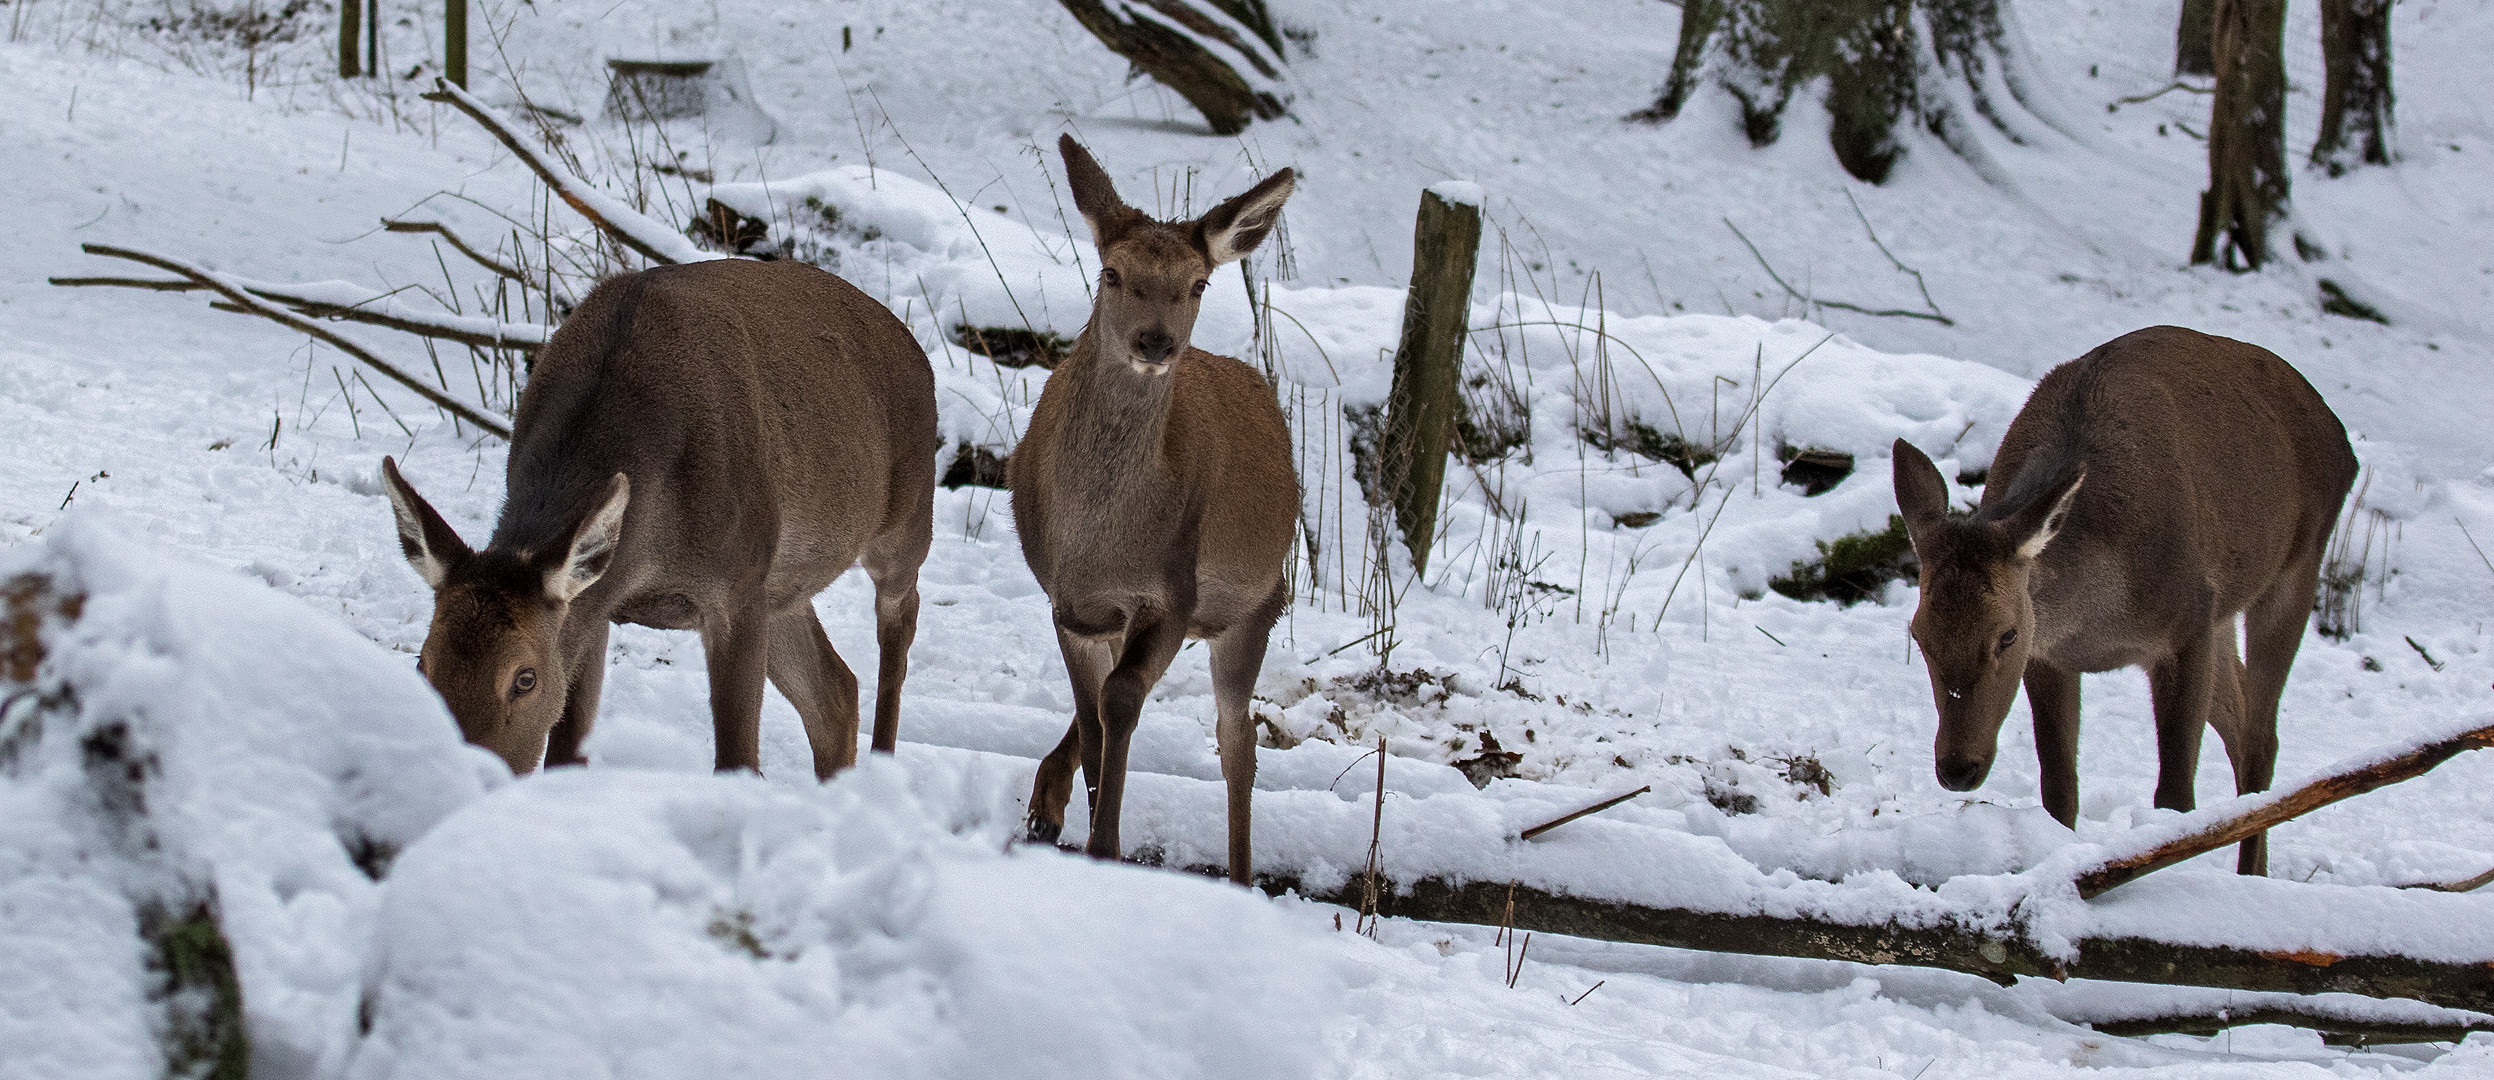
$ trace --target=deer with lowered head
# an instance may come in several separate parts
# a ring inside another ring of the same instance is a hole
[[[539,352],[516,413],[504,505],[488,545],[473,551],[385,457],[383,469],[404,554],[436,596],[420,666],[471,742],[497,753],[517,773],[578,762],[599,703],[611,622],[699,631],[707,664],[717,770],[759,770],[759,713],[766,676],[798,710],[821,778],[855,762],[859,717],[857,680],[828,641],[810,601],[855,562],[874,582],[879,666],[873,748],[889,753],[896,743],[899,699],[919,605],[916,578],[930,547],[937,425],[931,366],[912,335],[885,307],[834,275],[798,262],[716,261],[658,268],[608,279],[591,292]]]
[[[1290,600],[1283,567],[1296,533],[1299,496],[1286,423],[1265,377],[1236,359],[1193,348],[1189,341],[1212,272],[1249,254],[1274,227],[1296,176],[1286,168],[1192,221],[1162,222],[1124,204],[1107,174],[1069,134],[1059,141],[1074,200],[1093,237],[1102,264],[1093,313],[1069,355],[1049,379],[1009,467],[1013,512],[1027,563],[1048,596],[1074,699],[1074,719],[1062,742],[1040,763],[1028,809],[1027,832],[1036,841],[1052,843],[1061,831],[1077,763],[1085,779],[1092,814],[1086,853],[1111,860],[1120,856],[1119,819],[1130,744],[1145,699],[1188,637],[1208,640],[1217,714],[1216,739],[1227,792],[1229,877],[1249,882],[1251,805],[1256,750],[1249,703],[1272,627]]]
[[[1900,438],[1893,447],[1894,491],[1921,567],[1921,596],[1911,629],[1924,654],[1939,716],[1934,769],[1943,787],[1962,792],[1982,784],[1994,760],[1999,731],[2023,681],[2032,714],[2044,806],[2063,825],[2076,824],[2080,674],[2138,666],[2149,674],[2159,768],[2154,805],[2190,811],[2203,727],[2216,728],[2232,764],[2237,794],[2268,790],[2276,758],[2279,698],[2312,610],[2326,543],[2358,470],[2342,424],[2316,391],[2290,365],[2260,346],[2161,325],[2124,335],[2046,374],[2008,429],[1990,468],[1980,504],[1969,516],[1949,513],[1945,481],[1927,456]],[[2240,845],[2238,872],[2266,874],[2265,835]]]

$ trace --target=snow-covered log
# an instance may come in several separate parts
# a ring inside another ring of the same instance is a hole
[[[1113,52],[1126,59],[1136,69],[1180,94],[1203,115],[1216,135],[1235,135],[1256,119],[1273,120],[1286,115],[1286,94],[1280,90],[1280,46],[1261,0],[1212,0],[1199,8],[1195,0],[1059,0],[1071,15]]]

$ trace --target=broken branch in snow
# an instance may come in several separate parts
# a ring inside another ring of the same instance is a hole
[[[2154,871],[2249,838],[2320,807],[2420,775],[2462,752],[2494,746],[2494,723],[2481,718],[2470,727],[2423,742],[2357,759],[2357,763],[2311,778],[2293,789],[2248,795],[2195,812],[2152,832],[2168,839],[2108,857],[2075,878],[2080,897],[2089,898]]]
[[[347,339],[303,317],[287,312],[252,294],[239,283],[214,272],[170,258],[134,250],[90,243],[81,246],[87,253],[131,260],[179,275],[200,287],[217,293],[235,307],[323,341],[402,384],[436,406],[506,441],[512,437],[509,427],[423,383]]]
[[[465,316],[412,312],[395,307],[387,296],[337,282],[316,292],[310,287],[228,277],[230,281],[253,296],[283,304],[300,314],[379,326],[425,337],[487,348],[504,348],[527,352],[542,346],[550,333],[545,326],[517,324]],[[214,287],[194,280],[167,280],[111,277],[55,277],[48,280],[55,286],[114,286],[173,292],[210,290]],[[258,312],[222,300],[210,305],[222,310],[251,314]]]
[[[497,275],[528,287],[533,287],[524,273],[485,254],[467,243],[444,224],[433,221],[415,221],[384,218],[382,222],[385,231],[406,234],[430,233],[439,235],[453,247],[474,262]]]
[[[484,103],[462,88],[438,77],[435,91],[422,95],[425,100],[450,104],[486,128],[573,209],[619,243],[658,264],[669,265],[708,260],[723,257],[704,250],[670,228],[602,192],[528,145]]]
[[[2421,882],[2402,885],[2401,888],[2430,890],[2442,892],[2459,893],[2469,892],[2494,883],[2494,868],[2469,878],[2448,882]]]
[[[1518,839],[1531,840],[1559,826],[1620,804],[1651,790],[1651,784],[1624,793],[1607,797],[1543,823],[1522,830]]]

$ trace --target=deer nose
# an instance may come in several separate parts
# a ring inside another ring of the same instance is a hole
[[[1980,785],[1988,775],[1990,761],[1967,758],[1963,759],[1943,759],[1935,762],[1935,772],[1938,780],[1945,789],[1959,792],[1972,790]]]
[[[1134,342],[1134,351],[1141,358],[1152,363],[1164,363],[1175,350],[1175,343],[1171,335],[1162,330],[1154,329],[1145,331],[1137,335]]]

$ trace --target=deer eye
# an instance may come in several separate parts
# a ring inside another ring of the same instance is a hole
[[[1115,269],[1103,267],[1101,278],[1103,285],[1110,288],[1118,287],[1121,283],[1121,276]]]
[[[1205,293],[1208,283],[1204,280],[1199,280],[1192,285],[1192,296],[1200,298]]]
[[[2018,636],[2015,627],[2002,631],[1997,641],[1996,648],[1996,653],[2004,653],[2011,648]]]
[[[511,692],[511,696],[515,698],[528,694],[537,687],[537,675],[533,668],[523,668],[518,671],[514,677]]]

